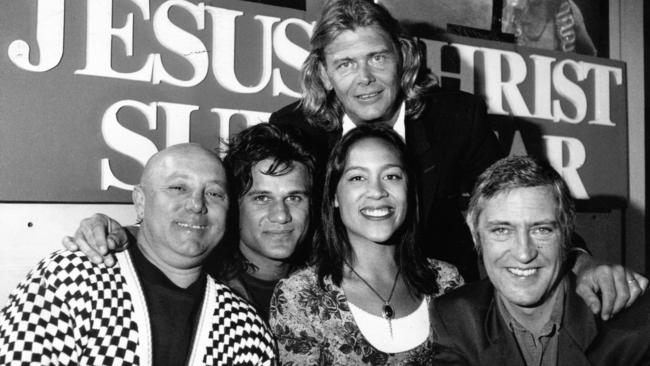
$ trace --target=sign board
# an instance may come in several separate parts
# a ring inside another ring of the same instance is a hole
[[[0,14],[0,82],[4,89],[0,97],[0,202],[130,202],[130,187],[137,182],[144,162],[155,152],[171,144],[192,141],[217,149],[220,141],[247,126],[266,120],[271,112],[299,98],[299,69],[306,56],[314,19],[313,2],[288,8],[247,1],[225,0],[202,3],[179,0],[151,0],[67,2],[63,0],[8,1]],[[625,65],[618,61],[543,50],[516,48],[510,44],[466,38],[422,39],[430,69],[441,77],[441,85],[486,96],[492,125],[506,150],[516,153],[544,154],[563,175],[577,198],[626,200],[628,187],[626,91]]]

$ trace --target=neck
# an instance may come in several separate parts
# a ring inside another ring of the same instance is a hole
[[[395,249],[395,245],[386,245],[374,243],[359,243],[352,240],[350,242],[353,253],[352,258],[348,259],[348,264],[354,268],[358,273],[369,278],[378,277],[385,277],[392,280],[397,272],[398,266],[394,259]]]
[[[513,318],[517,320],[520,324],[533,334],[538,334],[551,318],[554,308],[560,293],[564,287],[556,285],[552,294],[540,305],[533,307],[522,307],[509,303],[507,299],[501,296],[502,303]]]
[[[255,268],[248,268],[246,273],[258,279],[268,281],[275,281],[287,277],[289,271],[290,265],[288,262],[269,258],[251,250],[247,246],[240,242],[240,251],[246,260],[255,266]]]
[[[202,266],[198,266],[187,268],[178,268],[174,267],[160,258],[160,257],[152,247],[149,241],[139,235],[138,240],[138,246],[144,257],[161,271],[172,283],[181,288],[186,288],[188,287],[198,280],[202,273]]]

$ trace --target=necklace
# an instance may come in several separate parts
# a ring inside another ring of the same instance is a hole
[[[345,262],[352,272],[372,291],[375,295],[381,299],[383,303],[382,310],[382,317],[388,321],[389,329],[392,337],[392,326],[391,321],[394,317],[395,313],[393,308],[391,307],[390,302],[392,298],[401,269],[398,269],[388,298],[386,299],[377,292],[362,276],[358,274],[350,264],[347,261]]]

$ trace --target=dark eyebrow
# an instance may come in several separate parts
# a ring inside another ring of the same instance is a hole
[[[258,190],[250,189],[249,191],[245,193],[246,196],[253,195],[258,195],[263,194],[267,195],[271,193],[270,191],[266,190]]]
[[[381,50],[372,52],[367,55],[370,56],[374,56],[380,54],[391,54],[391,50],[387,48]]]
[[[353,58],[349,57],[345,57],[341,58],[337,58],[333,59],[333,63],[336,64],[343,62],[348,62],[353,61]]]
[[[508,221],[502,220],[494,220],[490,221],[487,221],[486,224],[489,225],[512,225],[512,223]]]
[[[288,192],[287,191],[287,195],[309,195],[309,191],[307,190],[296,190]]]
[[[246,192],[244,196],[266,195],[273,195],[273,192],[266,190],[254,190],[252,189],[247,192]],[[305,189],[305,190],[299,189],[301,190],[296,190],[290,191],[285,193],[285,195],[289,196],[301,194],[302,195],[308,196],[309,195],[309,191]]]
[[[390,163],[392,164],[386,164],[381,166],[381,170],[384,170],[392,168],[398,168],[401,170],[405,170],[403,165],[401,164],[394,164]],[[344,170],[343,173],[345,173],[351,170],[355,170],[356,169],[366,171],[370,170],[369,169],[361,166],[350,166]]]
[[[559,226],[558,221],[554,219],[550,220],[544,220],[533,222],[530,226],[548,225]],[[512,226],[514,225],[512,222],[504,220],[493,220],[491,221],[487,221],[486,224],[489,225],[508,225]]]

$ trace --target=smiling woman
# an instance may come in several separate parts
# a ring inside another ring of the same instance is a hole
[[[322,229],[317,238],[317,248],[313,265],[297,272],[277,285],[271,302],[270,323],[277,338],[283,364],[364,364],[383,365],[403,362],[409,364],[429,364],[434,354],[427,308],[432,298],[460,285],[463,281],[455,267],[441,261],[425,259],[420,253],[416,237],[418,211],[416,181],[404,142],[394,130],[382,123],[364,124],[350,131],[335,146],[328,161],[321,209]]]

